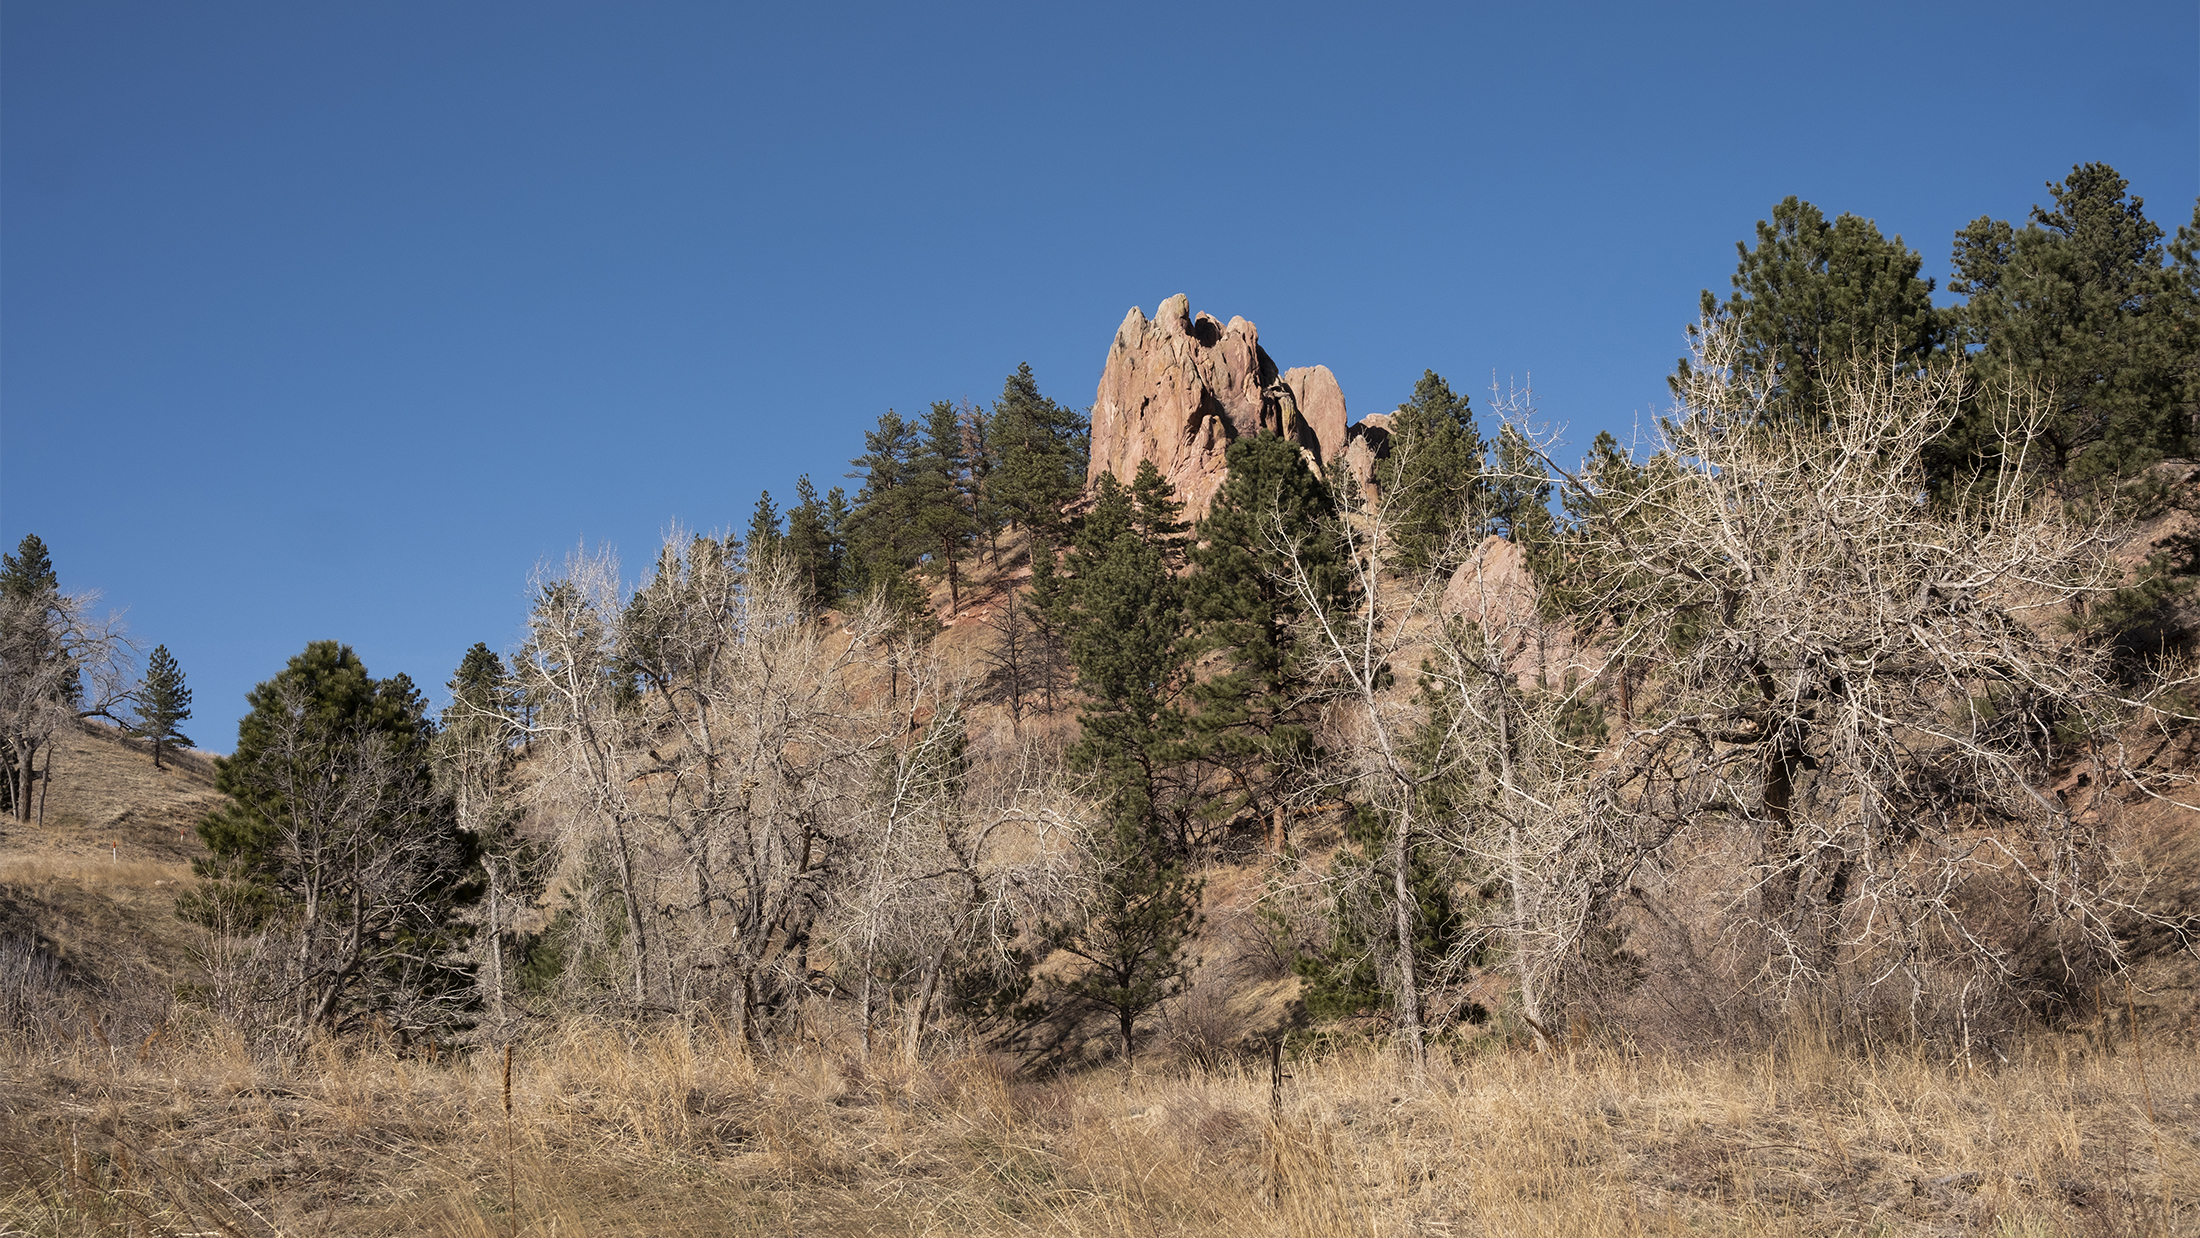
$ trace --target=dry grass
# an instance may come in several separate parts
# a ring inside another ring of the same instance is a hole
[[[112,726],[92,722],[57,734],[52,783],[45,793],[43,825],[0,819],[4,851],[17,857],[27,852],[46,857],[179,863],[203,853],[192,829],[200,817],[224,800],[214,789],[212,760],[207,754],[191,751],[168,753],[162,769],[156,770],[148,747],[125,739]]]
[[[501,1058],[430,1061],[333,1046],[289,1062],[259,1061],[217,1034],[135,1050],[92,1042],[38,1054],[15,1044],[0,1065],[0,1233],[856,1234],[1817,1234],[2177,1235],[2200,1231],[2200,1065],[2187,1052],[2041,1038],[1997,1071],[1963,1071],[1898,1053],[1853,1055],[1802,1042],[1760,1055],[1688,1061],[1584,1051],[1557,1061],[1504,1052],[1433,1064],[1419,1081],[1386,1056],[1346,1052],[1296,1064],[1276,1118],[1262,1068],[1023,1080],[988,1057],[869,1068],[817,1049],[766,1061],[726,1047],[713,1034],[576,1029],[518,1052],[506,1127]]]

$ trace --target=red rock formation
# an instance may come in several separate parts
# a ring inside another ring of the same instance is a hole
[[[1325,464],[1336,459],[1345,448],[1347,436],[1347,416],[1345,400],[1336,378],[1326,366],[1291,368],[1283,374],[1283,383],[1294,397],[1300,415],[1316,438],[1318,458]]]
[[[1189,519],[1204,515],[1225,475],[1227,444],[1241,435],[1262,432],[1286,434],[1307,450],[1317,468],[1345,447],[1345,398],[1327,367],[1297,368],[1282,376],[1260,345],[1255,325],[1235,316],[1225,325],[1206,313],[1192,316],[1186,296],[1179,294],[1162,303],[1151,321],[1133,306],[1115,334],[1091,413],[1092,447],[1088,486],[1109,470],[1126,483],[1148,458],[1175,486]]]

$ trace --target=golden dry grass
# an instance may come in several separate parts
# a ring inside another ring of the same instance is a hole
[[[988,1057],[871,1066],[817,1049],[761,1060],[704,1033],[576,1028],[518,1051],[506,1127],[501,1057],[429,1060],[330,1046],[285,1063],[256,1061],[235,1042],[210,1033],[136,1049],[93,1042],[38,1054],[16,1044],[0,1066],[0,1232],[30,1234],[1119,1234],[1204,1235],[1825,1234],[2180,1235],[2200,1227],[2200,1066],[2187,1051],[2042,1037],[1995,1071],[1959,1069],[1899,1052],[1855,1055],[1799,1040],[1768,1053],[1684,1061],[1586,1050],[1558,1060],[1501,1052],[1433,1063],[1419,1080],[1388,1056],[1350,1051],[1292,1064],[1281,1112],[1271,1119],[1266,1068],[1023,1080]]]
[[[162,769],[154,769],[149,748],[124,739],[113,727],[92,723],[62,730],[56,737],[52,781],[45,791],[43,824],[0,820],[6,853],[107,860],[180,862],[202,853],[193,829],[200,816],[224,800],[214,789],[212,758],[195,750],[168,753]]]

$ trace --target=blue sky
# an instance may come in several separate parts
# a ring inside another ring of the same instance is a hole
[[[1089,404],[1112,331],[1127,309],[1185,291],[1196,309],[1253,319],[1279,365],[1328,364],[1357,416],[1393,407],[1430,366],[1485,405],[1490,378],[1533,380],[1540,412],[1578,442],[1657,413],[1700,288],[1725,290],[1736,242],[1790,192],[1901,234],[1943,281],[1953,231],[1982,214],[2017,220],[2077,161],[2113,163],[2167,230],[2188,219],[2200,187],[2200,9],[2185,3],[1313,6],[1258,5],[114,4],[9,0],[0,7],[0,542],[41,534],[68,589],[99,588],[145,644],[167,644],[195,688],[194,738],[226,751],[247,690],[315,638],[350,642],[378,675],[402,670],[437,691],[470,643],[518,640],[531,569],[588,539],[645,564],[667,526],[740,529],[762,487],[786,498],[800,473],[834,485],[880,411],[991,397],[1019,361],[1059,400]]]

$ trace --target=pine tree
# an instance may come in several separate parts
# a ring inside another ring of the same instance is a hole
[[[1393,416],[1389,454],[1377,464],[1376,477],[1384,504],[1393,508],[1394,565],[1401,571],[1418,575],[1449,570],[1453,558],[1481,536],[1485,519],[1481,464],[1486,446],[1476,428],[1468,398],[1454,393],[1443,378],[1429,369],[1417,383],[1412,399]]]
[[[1067,587],[1069,650],[1087,698],[1072,759],[1097,770],[1108,823],[1100,848],[1101,879],[1081,921],[1049,930],[1050,941],[1088,963],[1083,973],[1053,982],[1057,990],[1114,1012],[1127,1061],[1134,1047],[1135,1022],[1151,1007],[1179,990],[1189,967],[1181,948],[1195,921],[1200,884],[1186,873],[1183,839],[1166,824],[1182,807],[1172,785],[1182,724],[1177,702],[1188,675],[1182,595],[1171,561],[1182,553],[1181,510],[1170,484],[1148,464],[1130,489],[1104,473],[1069,560],[1073,576]]]
[[[1223,668],[1190,685],[1183,755],[1229,770],[1228,791],[1211,799],[1206,812],[1225,821],[1247,812],[1273,824],[1274,843],[1282,846],[1283,797],[1291,790],[1291,771],[1305,767],[1313,752],[1309,688],[1292,633],[1305,612],[1304,600],[1280,585],[1286,556],[1306,566],[1326,606],[1340,605],[1351,589],[1335,549],[1335,511],[1329,489],[1307,464],[1297,444],[1273,434],[1235,439],[1226,451],[1228,473],[1189,553],[1194,571],[1182,580],[1193,630],[1191,658],[1221,657]]]
[[[1389,1014],[1397,1000],[1394,957],[1397,953],[1386,896],[1393,886],[1385,843],[1392,828],[1379,813],[1357,805],[1345,826],[1345,842],[1331,860],[1330,875],[1335,892],[1329,912],[1329,939],[1324,949],[1292,955],[1293,971],[1306,981],[1304,996],[1307,1012],[1318,1019],[1336,1020]],[[1407,850],[1407,887],[1412,900],[1415,955],[1424,970],[1453,955],[1474,928],[1457,895],[1458,875],[1438,847],[1422,845]]]
[[[1488,491],[1490,531],[1531,550],[1548,544],[1556,525],[1547,507],[1552,487],[1546,468],[1526,436],[1509,423],[1501,428],[1493,452]]]
[[[1027,529],[1034,538],[1060,550],[1071,536],[1061,511],[1082,491],[1089,453],[1089,426],[1083,414],[1042,396],[1028,363],[1006,379],[1001,397],[994,405],[987,436],[996,462],[989,477],[993,503],[1001,518]]]
[[[2054,401],[2046,435],[2056,472],[2078,482],[2133,475],[2155,461],[2197,450],[2195,417],[2200,397],[2200,300],[2190,246],[2164,248],[2162,229],[2145,218],[2142,199],[2127,194],[2128,183],[2105,163],[2077,165],[2062,183],[2048,183],[2055,209],[2034,208],[2024,229],[1984,216],[1956,235],[1951,290],[1967,299],[1956,312],[1961,346],[1974,352],[1982,396],[1942,447],[1935,469],[1948,481],[1979,467],[1980,455],[1995,439],[1993,393],[2004,380],[2031,383]]]
[[[1176,701],[1186,674],[1181,639],[1185,629],[1179,583],[1170,570],[1167,545],[1143,537],[1137,527],[1140,511],[1128,491],[1106,473],[1071,557],[1073,610],[1068,646],[1087,699],[1078,750],[1084,759],[1102,770],[1125,814],[1150,820],[1155,808],[1156,786],[1178,728]],[[1154,523],[1166,523],[1166,511],[1153,511]]]
[[[1197,930],[1202,883],[1188,874],[1183,859],[1161,848],[1149,824],[1119,814],[1095,858],[1102,872],[1080,920],[1048,926],[1043,935],[1053,946],[1083,961],[1087,966],[1069,975],[1048,978],[1049,985],[1064,995],[1103,1008],[1115,1015],[1125,1063],[1132,1059],[1137,1021],[1155,1006],[1182,991],[1192,965],[1184,950],[1186,939]]]
[[[1000,567],[999,534],[1009,521],[999,501],[995,476],[999,464],[997,448],[992,438],[993,419],[986,409],[966,400],[957,409],[964,458],[967,462],[967,481],[974,542],[982,542],[993,559],[996,570]]]
[[[0,595],[13,599],[33,599],[58,593],[58,577],[45,544],[36,534],[26,534],[13,555],[0,554]]]
[[[960,610],[959,555],[970,545],[977,525],[972,509],[973,494],[970,484],[970,460],[966,452],[961,413],[951,402],[935,402],[925,423],[922,439],[914,461],[910,510],[926,553],[926,565],[932,574],[946,578],[950,591],[950,617]]]
[[[753,510],[749,529],[743,544],[748,562],[755,567],[761,567],[771,562],[779,552],[784,539],[779,512],[767,489],[761,493]]]
[[[473,837],[487,890],[485,955],[488,969],[481,986],[499,1023],[505,1018],[506,941],[511,935],[511,908],[529,906],[542,891],[547,874],[537,850],[516,833],[522,809],[512,781],[518,754],[515,746],[521,737],[521,707],[519,687],[500,657],[479,641],[468,650],[446,687],[451,697],[431,746],[438,788],[451,803],[459,826]]]
[[[1189,526],[1182,520],[1182,504],[1176,500],[1173,485],[1164,477],[1151,459],[1142,459],[1128,491],[1131,503],[1130,525],[1142,540],[1159,551],[1172,571],[1184,562]]]
[[[435,789],[430,751],[435,732],[418,691],[404,674],[376,681],[350,648],[326,640],[310,644],[278,675],[254,688],[233,755],[216,759],[217,787],[229,801],[198,824],[209,855],[193,863],[202,885],[179,900],[179,914],[224,931],[278,930],[288,945],[270,963],[270,1000],[291,1003],[299,1024],[341,1029],[375,1013],[403,1032],[444,1027],[457,1017],[473,981],[461,954],[469,929],[460,912],[479,897],[474,839],[459,826],[450,799]]]
[[[0,691],[0,743],[5,747],[6,769],[0,780],[0,806],[20,821],[31,820],[39,754],[47,749],[58,712],[74,712],[82,696],[80,670],[68,646],[65,607],[49,552],[37,534],[26,534],[14,555],[0,555]]]
[[[130,729],[134,735],[152,741],[155,769],[161,768],[162,749],[168,744],[192,745],[193,741],[178,729],[178,723],[191,717],[191,693],[181,669],[163,645],[157,645],[149,657],[135,697],[136,725]]]
[[[925,536],[917,526],[919,428],[890,410],[879,418],[876,428],[865,435],[866,453],[851,462],[858,471],[848,474],[863,481],[847,519],[849,561],[859,593],[880,597],[897,610],[918,614],[929,607],[923,589],[907,577],[926,547]]]
[[[1031,621],[1035,661],[1035,683],[1046,712],[1051,715],[1058,706],[1057,692],[1068,685],[1073,664],[1068,647],[1069,633],[1075,623],[1071,580],[1061,574],[1055,550],[1037,539],[1031,547],[1032,576],[1024,595],[1026,613]]]
[[[1923,367],[1940,345],[1945,333],[1944,315],[1931,304],[1933,280],[1917,278],[1923,258],[1897,238],[1886,240],[1872,221],[1845,213],[1829,224],[1818,207],[1791,195],[1773,208],[1771,220],[1757,222],[1755,250],[1737,242],[1740,264],[1730,281],[1735,291],[1722,305],[1708,289],[1701,294],[1702,318],[1731,320],[1740,350],[1739,368],[1770,391],[1767,416],[1816,426],[1829,408],[1829,390],[1848,363],[1890,355],[1900,366]],[[1677,396],[1686,389],[1690,364],[1684,359],[1670,382]]]
[[[4,622],[16,628],[24,650],[16,655],[42,663],[67,660],[65,644],[55,631],[60,599],[58,577],[45,544],[36,534],[25,534],[15,555],[0,554],[0,601],[10,604]],[[74,667],[63,667],[52,698],[64,704],[74,704],[81,695],[80,677]],[[15,653],[18,644],[10,640],[9,649]]]
[[[785,546],[796,572],[806,606],[814,612],[836,603],[841,589],[843,548],[837,535],[832,507],[825,501],[821,501],[808,475],[803,476],[797,481],[797,503],[788,513]],[[833,503],[841,502],[839,489],[833,491]]]

